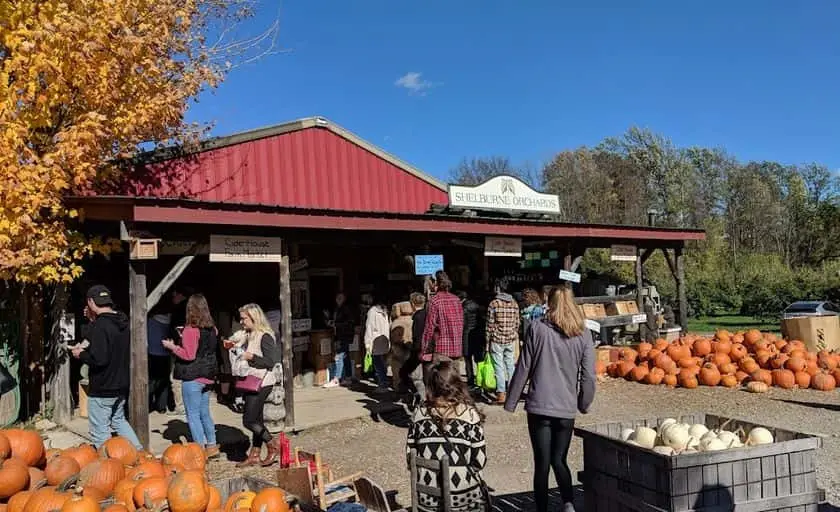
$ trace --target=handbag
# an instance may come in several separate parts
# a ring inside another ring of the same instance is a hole
[[[478,482],[480,491],[484,502],[484,511],[488,512],[493,510],[491,490],[479,473],[470,466],[465,464],[465,468],[472,478]],[[454,451],[454,447],[445,431],[445,425],[441,425],[438,429],[447,446],[447,449],[450,453]],[[444,477],[449,478],[449,474]]]
[[[258,392],[262,387],[263,379],[252,375],[250,375],[243,378],[238,378],[235,384],[235,388],[238,390],[248,392]]]
[[[3,395],[13,390],[17,385],[17,380],[13,377],[4,364],[0,363],[0,395]]]

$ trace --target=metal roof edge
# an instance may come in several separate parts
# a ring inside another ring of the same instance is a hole
[[[278,124],[211,138],[199,143],[199,148],[186,154],[195,154],[245,143],[312,128],[324,128],[408,173],[434,186],[444,192],[448,192],[448,184],[435,178],[339,125],[322,116],[311,116]],[[175,159],[185,155],[177,154],[178,148],[166,148],[141,154],[138,158],[142,160],[155,162]]]

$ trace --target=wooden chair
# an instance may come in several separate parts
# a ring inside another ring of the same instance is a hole
[[[438,508],[444,512],[449,512],[451,508],[449,469],[448,457],[441,461],[425,459],[418,457],[415,449],[411,449],[409,458],[412,501],[411,512],[418,512],[419,493],[437,497],[442,507]],[[439,487],[431,487],[418,483],[418,474],[420,468],[428,470],[436,474]]]
[[[357,502],[362,505],[370,512],[408,512],[403,508],[395,510],[391,508],[391,500],[383,488],[370,479],[365,477],[361,477],[355,481],[355,485],[357,494]]]
[[[357,495],[354,482],[364,474],[360,472],[336,479],[331,470],[322,463],[320,452],[311,453],[296,448],[294,462],[296,466],[306,467],[312,477],[313,494],[316,502],[324,510],[328,509],[330,505],[355,499]]]

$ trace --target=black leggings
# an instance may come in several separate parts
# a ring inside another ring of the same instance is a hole
[[[533,483],[536,508],[536,512],[547,512],[548,508],[549,478],[549,470],[553,469],[564,503],[573,502],[574,496],[571,473],[566,460],[573,432],[574,419],[556,418],[532,414],[528,414],[528,426],[534,457],[535,467]]]
[[[271,441],[272,437],[264,423],[263,414],[265,403],[269,394],[273,386],[266,386],[261,388],[258,392],[250,393],[244,393],[243,426],[252,432],[252,447],[257,448],[261,448],[263,443]]]

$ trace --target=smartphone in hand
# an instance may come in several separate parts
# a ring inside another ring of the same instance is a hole
[[[224,340],[223,341],[223,347],[228,350],[234,347],[236,345],[235,344],[232,340],[226,339]]]

